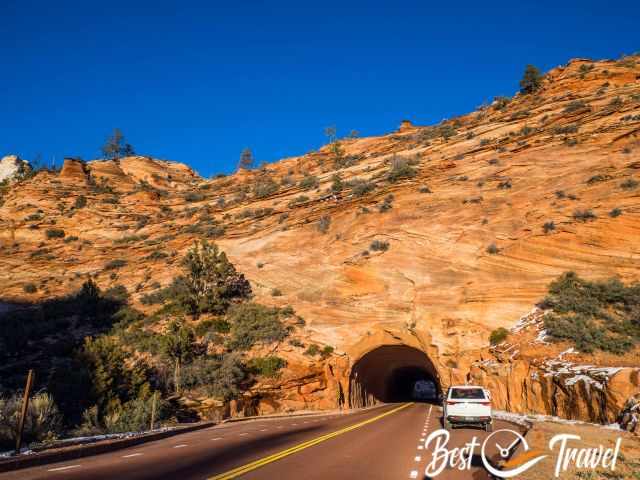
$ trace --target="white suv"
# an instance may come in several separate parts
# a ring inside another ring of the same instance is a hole
[[[449,430],[455,425],[477,425],[482,427],[489,433],[492,429],[491,400],[489,391],[479,386],[474,386],[467,385],[463,386],[453,386],[449,388],[443,403],[443,419],[444,427]]]

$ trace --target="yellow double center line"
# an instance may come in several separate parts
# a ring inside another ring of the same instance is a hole
[[[252,462],[209,478],[208,480],[229,480],[254,470],[260,467],[278,460],[342,434],[346,433],[381,419],[405,408],[413,404],[408,403],[379,415],[347,427],[302,443],[290,448]]]

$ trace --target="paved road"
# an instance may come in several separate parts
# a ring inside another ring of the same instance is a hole
[[[52,464],[0,474],[0,480],[58,479],[63,480],[88,479],[96,480],[127,479],[213,479],[218,480],[240,477],[244,479],[364,479],[423,479],[426,466],[433,453],[424,449],[424,439],[430,432],[441,428],[439,407],[423,404],[394,404],[348,414],[335,414],[229,423],[113,452],[56,464]],[[469,470],[447,469],[435,477],[439,480],[489,478],[476,456]],[[455,429],[447,448],[462,447],[476,435],[481,442],[488,434],[478,429]],[[499,434],[493,436],[497,442],[508,445],[513,438]],[[496,421],[496,428],[515,428],[510,424]],[[498,454],[494,446],[490,454]]]

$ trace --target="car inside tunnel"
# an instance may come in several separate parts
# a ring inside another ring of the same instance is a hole
[[[441,390],[437,372],[434,365],[425,353],[415,348],[405,345],[386,345],[375,348],[364,355],[354,364],[350,374],[349,397],[349,404],[352,408],[368,406],[380,403],[386,403],[416,401],[436,401]]]

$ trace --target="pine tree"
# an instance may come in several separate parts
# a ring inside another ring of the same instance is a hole
[[[131,144],[127,143],[124,136],[120,130],[116,128],[113,132],[112,136],[108,138],[102,149],[103,154],[106,159],[112,159],[116,160],[122,157],[135,155],[134,149]]]
[[[174,362],[174,388],[176,393],[180,393],[180,374],[181,366],[186,362],[190,361],[194,355],[195,351],[195,335],[192,329],[177,321],[173,321],[168,325],[166,333],[162,338],[161,343],[163,353]]]
[[[182,286],[179,301],[187,311],[196,317],[201,313],[209,312],[219,314],[225,312],[234,299],[247,299],[251,293],[251,288],[249,283],[242,274],[238,273],[234,266],[227,258],[224,252],[218,250],[217,245],[202,241],[200,244],[196,243],[187,253],[182,262],[184,274],[179,280]]]
[[[542,83],[542,77],[538,68],[530,64],[526,68],[523,77],[521,81],[520,80],[521,93],[526,94],[530,94],[536,91],[541,87]]]
[[[248,148],[246,148],[242,151],[238,165],[238,169],[244,169],[249,170],[254,166],[255,160],[252,151]]]

